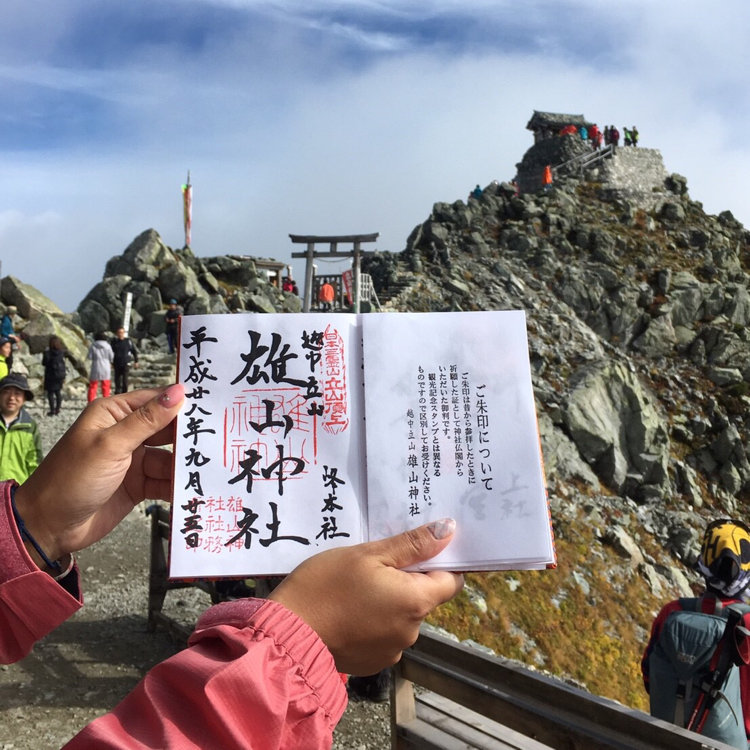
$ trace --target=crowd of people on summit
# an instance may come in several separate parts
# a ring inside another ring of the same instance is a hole
[[[574,124],[570,124],[559,130],[559,135],[577,135],[584,141],[588,142],[594,150],[610,145],[617,147],[620,141],[620,132],[615,125],[606,125],[603,131],[596,124],[575,126]],[[623,127],[623,145],[636,147],[638,145],[639,133],[637,127],[633,126],[633,128]]]
[[[617,127],[613,125],[606,125],[602,131],[595,123],[587,125],[583,124],[579,125],[571,123],[563,127],[556,133],[548,127],[539,129],[538,134],[542,139],[557,136],[577,136],[584,142],[590,144],[592,150],[597,151],[604,147],[610,147],[614,149],[619,146],[621,134]],[[635,125],[631,128],[623,127],[623,146],[637,147],[639,139],[639,131]],[[542,188],[545,192],[550,189],[554,178],[554,168],[549,164],[544,167],[541,178]],[[476,197],[476,193],[471,193]]]

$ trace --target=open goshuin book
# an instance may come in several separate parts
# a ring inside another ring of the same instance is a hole
[[[458,523],[454,539],[439,556],[418,566],[420,570],[443,569],[459,571],[544,568],[556,564],[531,381],[524,312],[498,312],[348,314],[336,313],[199,315],[182,317],[177,378],[186,386],[186,402],[177,420],[170,568],[172,578],[284,575],[305,559],[325,549],[383,538],[448,516]]]

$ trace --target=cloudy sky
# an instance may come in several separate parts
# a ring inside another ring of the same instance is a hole
[[[747,180],[750,169],[750,100],[748,93],[750,2],[727,0],[719,5],[691,0],[604,2],[597,0],[133,0],[2,0],[0,7],[0,270],[31,284],[71,312],[103,274],[105,263],[145,229],[155,228],[172,248],[184,244],[180,187],[190,169],[194,190],[193,249],[199,256],[236,253],[287,260],[293,250],[288,234],[381,233],[375,248],[400,252],[411,229],[429,215],[433,202],[463,199],[475,184],[510,178],[533,137],[524,128],[534,109],[578,113],[601,124],[638,125],[642,146],[661,149],[667,169],[687,176],[690,194],[712,214],[728,209],[750,227]]]

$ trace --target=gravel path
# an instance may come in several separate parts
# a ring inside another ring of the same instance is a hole
[[[86,606],[37,645],[27,658],[16,664],[0,666],[0,750],[53,750],[60,747],[88,722],[110,709],[130,691],[151,666],[175,653],[176,647],[164,632],[148,633],[146,624],[150,518],[145,517],[145,507],[139,506],[105,539],[78,555]],[[389,707],[387,703],[376,704],[351,702],[336,732],[333,747],[337,750],[378,750],[389,747]],[[48,417],[41,399],[31,404],[30,411],[39,423],[46,452],[74,420],[85,404],[83,397],[63,401],[62,413],[57,417]],[[186,623],[194,623],[196,617],[209,603],[202,593],[193,589],[169,593],[164,609]]]

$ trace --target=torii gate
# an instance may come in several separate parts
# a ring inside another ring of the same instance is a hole
[[[310,312],[311,306],[313,263],[315,257],[340,258],[353,257],[354,312],[358,314],[360,307],[360,267],[361,255],[366,254],[361,248],[361,243],[375,242],[380,233],[334,236],[289,235],[292,243],[308,245],[305,253],[292,253],[292,258],[306,258],[305,285],[303,304],[303,312]],[[338,243],[353,243],[353,249],[349,251],[337,251]],[[316,251],[314,245],[318,243],[324,243],[329,244],[329,251]]]

